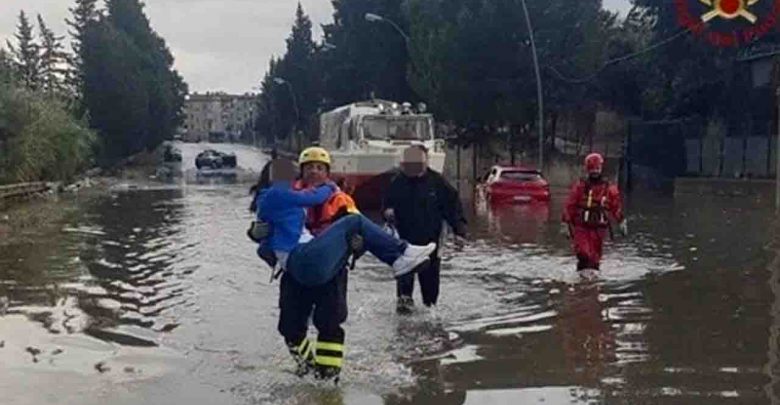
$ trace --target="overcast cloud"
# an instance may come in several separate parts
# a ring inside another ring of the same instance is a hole
[[[146,12],[150,19],[153,27],[166,41],[176,60],[176,67],[188,83],[192,91],[225,91],[233,93],[250,92],[259,82],[267,68],[269,58],[283,54],[285,47],[284,39],[288,36],[294,17],[297,1],[293,0],[146,0]],[[23,9],[34,19],[36,14],[41,14],[48,25],[61,35],[66,32],[65,18],[69,16],[68,9],[74,2],[70,0],[0,0],[0,45],[5,45],[6,39],[11,38],[15,29],[19,11]],[[320,25],[332,21],[332,6],[330,0],[301,0],[303,7],[314,23],[316,37],[321,37]],[[605,7],[616,10],[627,10],[629,0],[604,0]]]

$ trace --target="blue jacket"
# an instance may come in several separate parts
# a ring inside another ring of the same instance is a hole
[[[269,188],[260,191],[257,218],[270,224],[270,233],[266,247],[274,251],[290,252],[297,246],[305,224],[305,213],[304,208],[319,205],[327,201],[334,192],[334,187],[330,185],[325,185],[312,190],[294,191],[289,182],[276,182]]]

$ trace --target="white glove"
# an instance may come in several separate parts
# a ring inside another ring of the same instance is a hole
[[[619,230],[621,234],[623,237],[627,237],[628,235],[628,231],[627,220],[625,219],[619,223]]]

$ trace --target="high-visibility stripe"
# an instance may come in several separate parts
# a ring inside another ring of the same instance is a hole
[[[308,339],[304,339],[298,347],[290,350],[293,355],[299,355],[305,359],[309,357],[311,353],[312,349],[311,343]]]
[[[319,350],[320,349],[329,350],[337,352],[343,352],[344,345],[339,343],[323,342],[319,342],[319,340],[316,344],[316,348]]]
[[[342,368],[343,360],[342,358],[323,356],[317,356],[316,359],[316,363],[319,365]]]

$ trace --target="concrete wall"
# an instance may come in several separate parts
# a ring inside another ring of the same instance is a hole
[[[675,195],[684,195],[688,194],[699,195],[746,196],[769,201],[774,198],[775,184],[775,180],[763,179],[753,179],[749,180],[741,179],[711,178],[699,178],[682,177],[675,179],[674,190]]]

